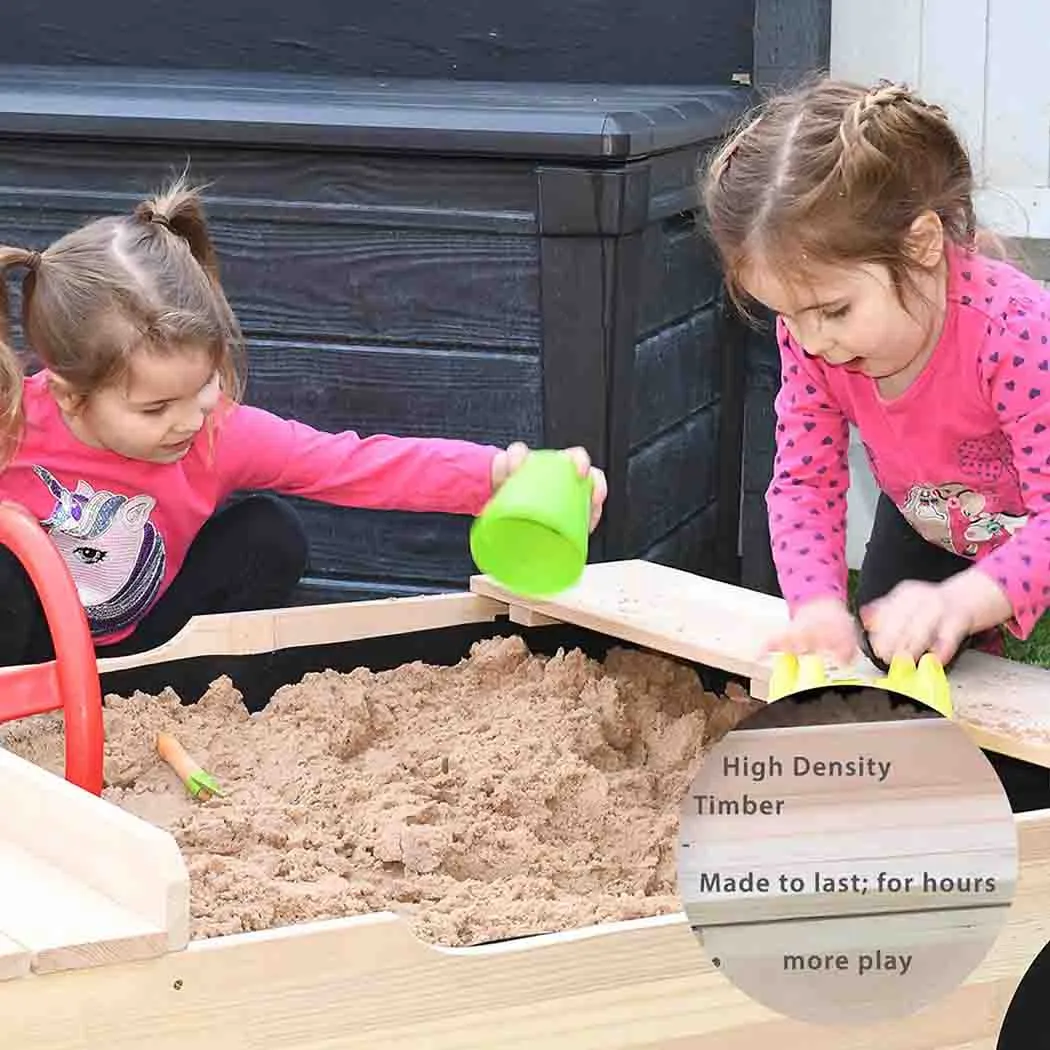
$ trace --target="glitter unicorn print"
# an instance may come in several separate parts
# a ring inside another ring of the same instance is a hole
[[[95,489],[81,479],[72,492],[44,468],[35,465],[34,472],[56,500],[50,515],[41,523],[65,561],[75,583],[93,635],[98,636],[116,632],[136,622],[157,596],[165,572],[166,556],[163,538],[149,518],[157,502],[147,494],[129,497]]]

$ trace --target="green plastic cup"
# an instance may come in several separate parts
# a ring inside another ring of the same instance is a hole
[[[587,562],[592,484],[590,477],[581,478],[573,459],[561,452],[549,450],[533,450],[519,469],[501,486],[475,520],[470,531],[470,551],[479,570],[513,592],[526,596],[543,597],[555,594],[575,584],[581,575]]]

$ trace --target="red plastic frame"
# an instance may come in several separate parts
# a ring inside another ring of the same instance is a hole
[[[9,548],[25,568],[39,596],[54,641],[55,660],[45,664],[0,670],[0,723],[62,708],[64,714],[66,779],[93,794],[100,796],[103,782],[104,729],[101,690],[94,647],[88,622],[73,580],[63,559],[43,529],[26,515],[8,506],[0,506],[0,544]]]

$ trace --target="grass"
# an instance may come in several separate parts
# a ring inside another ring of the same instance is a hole
[[[1038,622],[1029,638],[1023,641],[1015,637],[1008,631],[1004,631],[1006,653],[1009,658],[1018,662],[1050,668],[1050,612]],[[859,575],[855,569],[849,572],[849,592],[852,599]]]

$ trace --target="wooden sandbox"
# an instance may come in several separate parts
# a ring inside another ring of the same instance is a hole
[[[0,815],[0,1009],[4,1045],[32,1050],[182,1050],[191,1045],[258,1050],[332,1050],[338,1048],[643,1048],[667,1050],[753,1050],[770,1045],[806,1046],[812,1050],[992,1050],[1012,994],[1047,939],[1045,915],[1050,904],[1050,808],[1015,814],[1021,868],[1004,928],[987,956],[960,987],[913,1017],[863,1028],[816,1027],[781,1017],[744,996],[706,959],[683,913],[461,949],[433,948],[417,940],[399,917],[389,912],[197,941],[189,939],[189,889],[186,868],[175,840],[165,832],[1,749],[0,769],[9,793]],[[479,577],[468,593],[200,618],[169,644],[142,656],[99,661],[100,672],[206,654],[249,654],[404,634],[405,660],[412,659],[413,635],[460,624],[491,624],[495,633],[567,623],[742,677],[756,698],[765,699],[769,666],[757,656],[763,638],[787,616],[780,600],[640,561],[589,566],[581,584],[554,602],[524,602]],[[1050,767],[1049,673],[968,652],[950,675],[958,723],[984,749]]]

